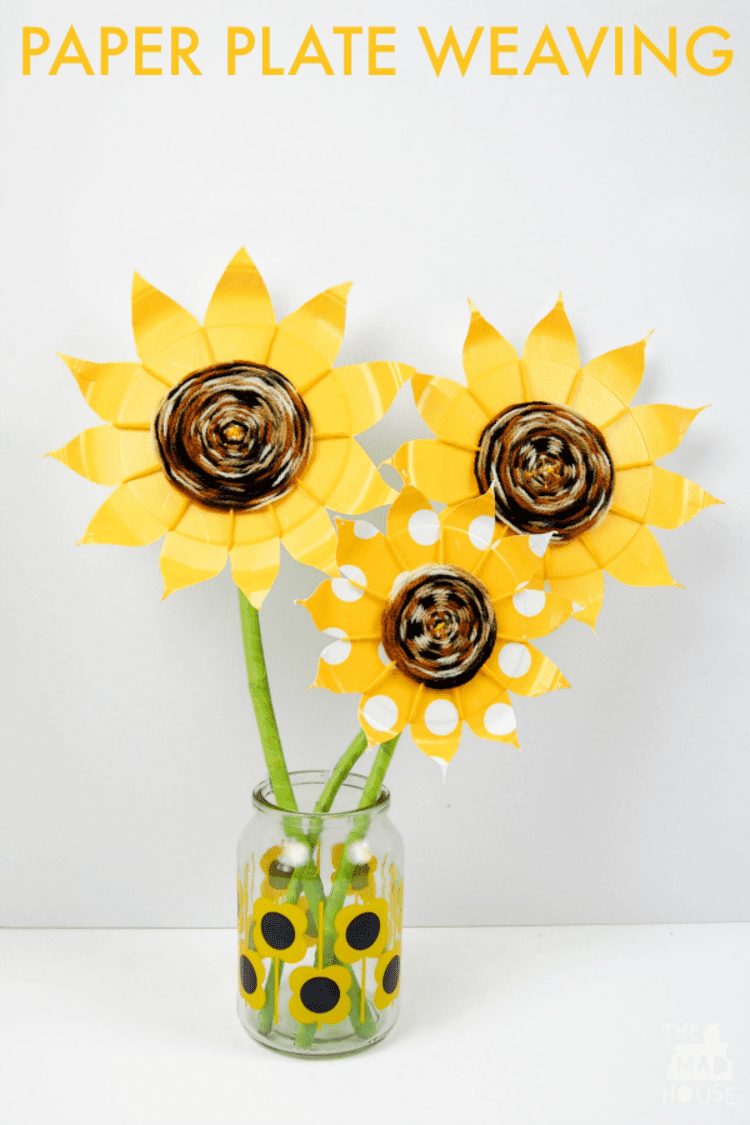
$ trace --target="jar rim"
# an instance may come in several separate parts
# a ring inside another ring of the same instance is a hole
[[[373,802],[361,808],[357,806],[352,808],[334,812],[316,812],[312,809],[285,810],[275,803],[272,784],[269,778],[265,778],[253,790],[252,797],[254,806],[261,811],[277,813],[285,817],[293,816],[304,817],[314,816],[327,821],[334,821],[349,818],[355,815],[365,813],[369,814],[386,812],[390,804],[390,792],[386,786],[382,784],[377,797]],[[297,770],[289,773],[293,788],[316,784],[322,786],[330,779],[330,770]],[[339,791],[350,789],[362,794],[368,780],[367,776],[351,772],[342,782]]]

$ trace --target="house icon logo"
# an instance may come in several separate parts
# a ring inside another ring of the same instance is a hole
[[[718,1025],[714,1022],[706,1027],[703,1042],[678,1043],[674,1045],[667,1073],[667,1081],[676,1082],[709,1082],[733,1080],[734,1063],[727,1058],[727,1043],[722,1040]]]

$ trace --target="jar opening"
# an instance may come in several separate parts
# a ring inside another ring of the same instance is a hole
[[[270,779],[266,778],[253,790],[253,803],[257,809],[285,816],[308,816],[313,815],[332,820],[351,817],[357,814],[386,812],[390,804],[390,791],[383,785],[376,799],[364,808],[359,806],[368,777],[351,772],[340,786],[330,810],[324,813],[315,813],[315,806],[330,778],[330,772],[325,770],[304,770],[289,773],[298,807],[297,813],[283,809],[277,804]]]

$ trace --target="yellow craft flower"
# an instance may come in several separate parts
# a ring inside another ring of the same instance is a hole
[[[629,407],[643,376],[646,340],[603,354],[581,367],[576,340],[560,299],[552,311],[530,332],[522,356],[471,306],[471,320],[462,358],[468,386],[440,377],[418,376],[413,379],[414,397],[422,416],[438,438],[407,442],[390,461],[407,480],[433,499],[453,506],[490,488],[494,489],[497,519],[510,533],[553,533],[542,574],[552,592],[572,599],[575,616],[593,626],[604,594],[603,570],[629,585],[674,585],[661,549],[646,524],[674,529],[717,500],[694,483],[654,464],[676,447],[699,410],[659,404]]]
[[[243,998],[250,1006],[257,1010],[263,1007],[265,1000],[265,992],[262,986],[265,975],[265,970],[260,955],[244,943],[240,948],[239,969],[239,979],[240,991]]]
[[[331,966],[324,968],[301,967],[292,971],[289,978],[292,996],[289,1002],[289,1011],[293,1018],[303,1024],[319,1023],[336,1024],[343,1021],[349,1014],[351,1007],[351,1002],[348,992],[351,985],[351,972],[343,966]]]
[[[383,953],[378,962],[374,972],[375,978],[378,985],[373,998],[374,1006],[382,1011],[399,995],[401,976],[401,941],[397,941],[392,948]]]
[[[107,424],[90,429],[51,455],[96,483],[118,486],[97,512],[81,542],[141,546],[165,536],[160,561],[167,594],[220,573],[229,557],[235,582],[259,609],[279,570],[279,541],[299,561],[335,574],[335,535],[326,507],[353,515],[387,503],[395,496],[353,436],[378,421],[414,368],[386,361],[333,368],[343,337],[348,284],[329,289],[277,323],[264,282],[244,249],[230,262],[210,301],[203,326],[188,312],[135,274],[133,289],[133,327],[140,363],[92,363],[63,356],[87,401]]]
[[[255,924],[253,931],[253,942],[261,957],[277,958],[288,963],[293,963],[302,959],[308,947],[305,937],[308,921],[306,913],[296,904],[281,904],[260,898],[254,902],[253,913]]]
[[[555,665],[528,641],[551,632],[571,615],[570,600],[535,588],[542,574],[542,558],[548,537],[504,536],[494,521],[494,505],[491,492],[437,515],[419,490],[406,485],[389,512],[387,537],[365,521],[339,521],[338,561],[342,576],[322,583],[305,604],[318,627],[337,638],[322,653],[315,684],[336,692],[363,692],[358,718],[371,743],[389,740],[410,724],[413,739],[426,754],[449,762],[459,745],[462,719],[479,737],[517,744],[515,718],[507,690],[533,696],[568,685]]]
[[[337,937],[334,947],[334,955],[339,961],[349,964],[360,961],[365,958],[379,956],[385,946],[387,939],[387,923],[388,907],[385,899],[374,899],[363,906],[355,904],[344,908],[338,912],[334,920]]]

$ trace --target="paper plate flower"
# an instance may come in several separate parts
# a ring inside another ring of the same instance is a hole
[[[661,404],[629,407],[643,374],[646,340],[603,354],[581,367],[576,341],[561,301],[532,331],[526,342],[522,357],[473,307],[463,355],[467,387],[441,377],[416,376],[412,383],[419,412],[438,438],[407,442],[390,461],[407,480],[433,499],[454,505],[493,488],[497,522],[512,533],[552,533],[552,541],[544,561],[544,575],[552,592],[572,599],[576,617],[594,626],[604,593],[603,570],[629,585],[674,585],[661,549],[647,525],[674,529],[717,500],[693,482],[654,464],[676,447],[699,410]]]
[[[414,368],[384,361],[332,368],[343,338],[348,284],[329,289],[277,323],[264,282],[244,249],[230,263],[213,294],[202,327],[191,314],[135,274],[133,288],[133,327],[140,363],[92,363],[63,356],[87,401],[107,424],[87,430],[52,456],[94,482],[118,486],[96,513],[81,542],[138,546],[165,537],[160,560],[166,594],[220,573],[229,557],[235,582],[256,609],[260,607],[278,572],[280,541],[295,559],[335,574],[335,535],[326,507],[355,515],[391,501],[394,494],[353,436],[378,421]]]
[[[396,737],[409,723],[413,739],[426,754],[449,762],[459,745],[462,720],[480,737],[517,744],[516,721],[507,690],[533,696],[568,685],[555,665],[529,642],[552,631],[571,615],[570,600],[532,587],[542,574],[542,558],[548,537],[504,536],[494,521],[494,505],[491,492],[437,515],[419,490],[406,486],[390,510],[386,537],[365,521],[339,521],[338,561],[342,576],[322,583],[304,604],[318,627],[337,638],[322,652],[315,684],[336,692],[363,692],[358,719],[372,744]]]

